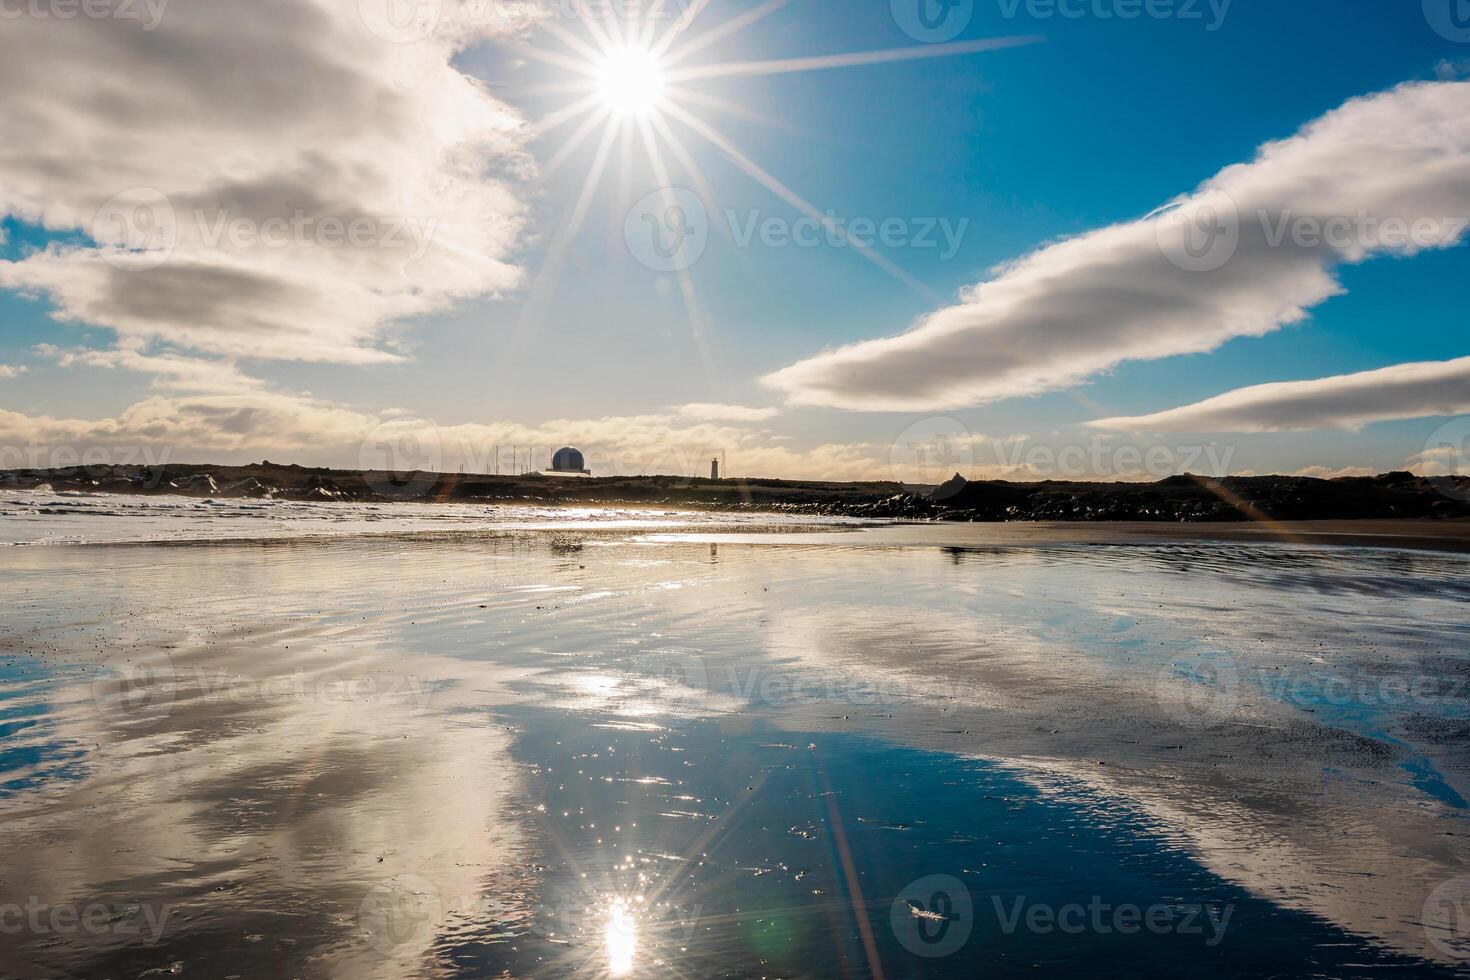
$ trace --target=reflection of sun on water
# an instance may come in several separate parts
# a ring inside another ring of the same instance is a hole
[[[637,924],[627,903],[620,899],[613,902],[609,910],[605,933],[609,974],[614,977],[622,977],[631,974],[637,945]]]

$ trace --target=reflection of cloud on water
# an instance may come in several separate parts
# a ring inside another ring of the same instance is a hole
[[[1027,580],[1038,559],[991,555],[985,576],[971,575],[962,587],[907,591],[885,587],[866,605],[783,591],[764,635],[766,651],[793,671],[870,677],[920,695],[838,714],[830,706],[791,701],[777,718],[796,732],[865,730],[892,741],[998,761],[1039,785],[1085,788],[1090,803],[1113,819],[1127,819],[1188,847],[1212,872],[1278,904],[1307,911],[1414,955],[1435,955],[1417,922],[1425,895],[1466,859],[1443,825],[1453,813],[1414,794],[1395,765],[1398,749],[1329,718],[1298,712],[1248,685],[1256,670],[1277,663],[1326,663],[1316,637],[1335,634],[1325,627],[1291,635],[1292,596],[1274,595],[1262,606],[1251,601],[1265,584],[1223,581],[1211,571],[1181,581],[1175,568],[1132,563],[1122,582],[1107,574],[1079,581],[1079,569],[1050,556],[1045,583]],[[1349,622],[1368,618],[1381,630],[1414,635],[1418,649],[1443,637],[1434,621],[1416,621],[1415,612],[1353,595],[1354,611],[1336,609],[1342,592],[1318,582],[1301,611],[1308,621],[1331,610]],[[1334,664],[1382,658],[1382,650],[1352,638],[1332,654]],[[885,574],[855,551],[849,558],[849,576]],[[1202,707],[1211,712],[1206,731],[1180,715]],[[1336,556],[1314,575],[1359,574],[1358,568],[1335,569]],[[1225,651],[1223,660],[1206,670],[1207,651]],[[923,695],[947,689],[961,693],[951,701]]]
[[[1246,681],[1287,655],[1311,666],[1375,656],[1368,631],[1403,649],[1441,637],[1456,607],[1444,600],[1352,587],[1378,559],[1281,557],[1267,575],[1205,549],[1122,548],[944,553],[934,548],[881,550],[838,544],[748,545],[722,539],[717,565],[704,542],[689,545],[600,540],[572,561],[531,540],[134,551],[108,557],[131,568],[96,583],[96,556],[36,552],[11,559],[68,601],[18,605],[16,625],[59,645],[67,633],[83,652],[167,643],[185,682],[169,698],[135,703],[168,707],[160,723],[102,717],[89,674],[67,675],[65,704],[47,693],[49,740],[81,754],[71,783],[57,781],[0,802],[8,891],[88,897],[122,882],[213,910],[187,922],[201,963],[214,936],[263,935],[237,955],[300,959],[341,977],[410,975],[435,941],[481,938],[472,904],[526,846],[507,817],[509,733],[492,720],[494,706],[513,703],[570,712],[567,722],[641,726],[716,715],[731,726],[759,711],[799,731],[860,731],[888,741],[999,760],[1042,781],[1082,783],[1115,820],[1141,817],[1200,856],[1213,871],[1267,897],[1417,952],[1418,886],[1462,862],[1439,805],[1410,793],[1394,769],[1394,749],[1262,698]],[[285,676],[416,677],[429,699],[195,696],[196,666],[239,681]],[[1201,654],[1220,652],[1241,665],[1241,705],[1202,735],[1161,702],[1159,675],[1191,682]],[[299,618],[278,630],[229,632],[218,624],[258,622],[263,608]],[[231,581],[233,593],[194,604],[200,579]],[[104,623],[105,643],[76,625]],[[1317,649],[1325,636],[1344,637],[1337,650]]]
[[[1136,812],[1137,827],[1161,834],[1188,848],[1211,872],[1281,906],[1307,911],[1350,932],[1376,939],[1389,948],[1432,959],[1446,959],[1428,940],[1419,919],[1426,894],[1464,861],[1464,851],[1444,836],[1442,817],[1384,787],[1354,777],[1348,787],[1314,785],[1321,769],[1310,757],[1300,766],[1291,766],[1263,778],[1252,779],[1239,767],[1207,776],[1171,767],[1167,772],[1116,766],[1100,767],[1091,760],[1035,762],[1019,759],[1016,771],[1038,786],[1060,779],[1091,790],[1094,805],[1117,815],[1116,801]],[[1222,756],[1236,749],[1247,754],[1261,747],[1236,742],[1218,747]],[[1299,810],[1305,796],[1312,813]]]
[[[903,705],[921,711],[1013,708],[1036,699],[1045,687],[1064,681],[1070,685],[1101,671],[1065,646],[1051,646],[1008,623],[977,613],[947,612],[920,605],[908,607],[823,603],[822,607],[783,609],[773,615],[763,640],[773,663],[766,670],[790,672],[795,689],[821,696],[814,700],[849,701],[857,707]]]
[[[478,714],[454,711],[509,700],[492,666],[416,656],[412,670],[434,688],[430,714],[415,698],[268,694],[271,679],[326,665],[332,653],[293,630],[256,636],[251,644],[200,644],[173,652],[186,679],[193,668],[227,669],[234,685],[228,698],[182,689],[163,716],[147,724],[118,719],[95,700],[86,682],[54,692],[51,736],[85,748],[85,776],[0,802],[0,821],[6,844],[4,894],[39,897],[46,903],[159,900],[173,907],[172,928],[165,933],[168,955],[195,969],[221,952],[211,935],[229,937],[231,972],[266,973],[287,946],[316,963],[326,976],[400,977],[416,970],[436,938],[474,910],[473,903],[521,845],[519,829],[501,816],[516,785],[508,759],[509,733]],[[148,963],[149,949],[120,950],[105,937],[69,936],[67,946],[13,945],[13,954],[57,969],[53,956],[76,957],[69,969],[95,973],[119,956]],[[416,882],[418,918],[364,913],[364,904],[400,879]],[[336,677],[366,678],[402,668],[395,659],[359,649],[335,666]]]

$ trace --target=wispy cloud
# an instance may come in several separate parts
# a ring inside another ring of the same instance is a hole
[[[1350,466],[1337,468],[1319,465],[1307,465],[1289,472],[1269,475],[1279,475],[1303,477],[1328,480],[1355,477],[1370,477],[1378,475],[1378,471],[1370,467]],[[1267,475],[1254,470],[1245,470],[1232,475],[1244,477]]]
[[[736,405],[709,403],[691,403],[677,407],[678,414],[685,418],[701,421],[753,422],[769,420],[780,414],[780,409],[771,407],[761,408]]]
[[[117,18],[9,17],[0,36],[0,213],[97,246],[56,245],[15,261],[0,261],[0,287],[48,296],[62,318],[113,329],[124,340],[155,340],[228,355],[363,363],[396,359],[380,342],[385,324],[441,311],[463,299],[506,291],[521,282],[513,260],[525,213],[519,181],[531,171],[522,118],[450,63],[457,50],[478,37],[514,29],[497,4],[472,25],[458,25],[448,10],[436,36],[415,44],[395,44],[369,29],[371,3],[312,0],[278,3],[191,0],[169,4],[153,25]],[[97,78],[124,80],[100,93]]]
[[[1264,384],[1235,390],[1197,403],[1144,416],[1103,419],[1088,423],[1092,428],[1152,432],[1260,432],[1326,429],[1354,430],[1373,422],[1470,413],[1470,356],[1450,361],[1403,364],[1375,370],[1312,380]]]
[[[27,373],[28,368],[24,366],[0,364],[0,379],[8,379],[15,378]]]
[[[931,314],[907,333],[826,352],[776,372],[763,380],[793,403],[866,410],[918,411],[941,410],[1070,387],[1122,363],[1213,350],[1232,338],[1263,335],[1306,317],[1307,310],[1342,291],[1333,269],[1381,254],[1406,255],[1459,242],[1470,219],[1470,83],[1446,81],[1411,84],[1353,101],[1309,124],[1297,136],[1263,146],[1252,162],[1229,167],[1161,212],[1054,244],[997,270],[994,278],[966,290],[960,304]]]
[[[261,380],[243,375],[233,362],[192,357],[171,353],[149,354],[133,349],[91,350],[63,350],[51,345],[38,345],[36,353],[54,358],[60,367],[84,366],[111,369],[123,369],[155,376],[158,387],[181,392],[221,394],[265,389],[266,385]]]

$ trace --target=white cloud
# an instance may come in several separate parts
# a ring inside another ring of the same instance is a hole
[[[1440,445],[1411,456],[1409,461],[1418,462],[1456,460],[1461,454],[1460,448],[1449,445]]]
[[[1103,419],[1088,423],[1091,428],[1156,432],[1254,432],[1332,429],[1355,430],[1373,422],[1470,413],[1470,357],[1444,362],[1409,363],[1380,369],[1313,380],[1265,384],[1239,389],[1193,404],[1149,415]]]
[[[455,50],[477,37],[511,31],[499,4],[472,26],[447,17],[434,38],[414,44],[392,44],[368,30],[355,0],[294,0],[288,3],[191,0],[168,4],[154,30],[128,19],[7,17],[0,42],[0,213],[58,233],[91,233],[103,248],[58,246],[0,265],[0,287],[49,296],[61,318],[112,328],[125,340],[160,340],[227,355],[366,363],[396,358],[380,345],[384,324],[445,309],[463,299],[509,291],[521,280],[512,260],[525,212],[518,187],[531,168],[521,117],[451,65]],[[159,246],[142,258],[124,247]]]
[[[1378,475],[1377,471],[1368,467],[1352,466],[1336,468],[1317,465],[1302,467],[1288,474],[1292,476],[1307,477],[1327,480],[1352,477],[1370,477]]]
[[[39,345],[36,349],[40,355],[53,357],[61,367],[83,366],[127,370],[154,375],[158,387],[183,392],[215,394],[260,390],[266,387],[263,381],[243,375],[233,362],[203,359],[168,353],[150,355],[134,349],[94,350],[63,350],[50,345]]]
[[[28,368],[23,366],[0,364],[0,379],[8,379],[15,378],[27,373]]]
[[[1460,241],[1470,212],[1470,82],[1415,83],[1349,102],[1305,127],[1297,136],[1262,147],[1254,161],[1224,169],[1195,192],[1158,214],[1056,243],[997,270],[994,278],[966,290],[959,305],[934,312],[905,334],[851,345],[804,360],[763,379],[792,402],[864,410],[926,411],[947,409],[1074,386],[1121,363],[1213,350],[1232,338],[1263,335],[1306,317],[1308,309],[1343,291],[1332,270],[1380,254],[1406,255]],[[1425,221],[1410,241],[1399,241],[1399,222]],[[1329,240],[1311,241],[1312,223],[1331,221]],[[1361,216],[1393,225],[1339,227]],[[1204,238],[1213,220],[1226,234]],[[1191,256],[1189,243],[1217,248]]]
[[[273,452],[289,452],[320,446],[324,440],[363,431],[364,417],[357,413],[295,396],[259,392],[174,398],[159,396],[134,404],[114,418],[88,420],[33,416],[0,410],[0,444],[12,454],[25,453],[31,446],[40,457],[80,453],[95,449],[117,452],[135,448],[159,449],[160,455],[175,458],[192,454],[269,448]]]
[[[188,368],[170,355],[137,355],[129,351],[52,353],[76,366],[131,369],[157,375],[166,392],[131,405],[114,417],[83,419],[29,415],[0,409],[0,469],[69,467],[81,462],[203,462],[230,464],[269,459],[349,469],[493,473],[499,452],[501,473],[507,473],[531,451],[534,467],[547,467],[553,450],[566,445],[581,447],[595,475],[705,475],[712,457],[727,453],[730,477],[836,481],[895,481],[913,484],[939,484],[958,471],[969,479],[1024,481],[1068,478],[1104,482],[1154,480],[1180,472],[1230,473],[1231,448],[1112,443],[1110,437],[1035,446],[1024,436],[997,438],[975,433],[938,434],[919,443],[908,432],[888,441],[802,445],[794,438],[750,425],[694,421],[673,413],[581,419],[555,419],[532,425],[513,422],[441,424],[397,409],[367,411],[298,393],[272,390],[219,361]],[[1308,467],[1300,475],[1355,475],[1366,470]]]
[[[752,422],[768,420],[780,414],[780,410],[776,408],[763,408],[711,403],[690,403],[678,407],[677,411],[682,417],[700,421]]]
[[[414,458],[394,460],[408,467],[454,472],[462,465],[470,472],[493,472],[497,446],[509,473],[513,451],[534,450],[536,465],[547,466],[551,452],[563,445],[580,446],[596,474],[705,474],[712,456],[725,450],[734,474],[829,480],[889,479],[888,446],[873,444],[822,444],[806,451],[772,444],[768,433],[747,427],[693,422],[675,415],[614,416],[598,419],[560,419],[532,426],[514,423],[440,425],[418,417],[363,411],[298,394],[261,390],[152,397],[129,407],[113,418],[74,419],[27,415],[0,409],[0,468],[70,466],[89,455],[100,460],[240,462],[269,458],[356,469],[382,467],[384,447],[413,446]]]
[[[1436,436],[1449,439],[1410,456],[1405,461],[1404,468],[1427,477],[1448,476],[1470,476],[1470,425],[1463,419],[1446,425]]]
[[[1108,482],[1158,479],[1176,472],[1228,472],[1229,450],[1221,459],[1211,446],[1167,449],[1157,461],[1144,446],[1110,448],[1104,437],[1053,446],[1028,446],[1025,436],[994,438],[980,434],[899,435],[890,440],[802,446],[790,437],[747,424],[693,421],[674,413],[579,419],[555,419],[532,425],[513,422],[443,424],[398,410],[366,411],[297,393],[269,390],[253,379],[242,379],[249,387],[228,390],[233,368],[212,376],[207,361],[197,374],[164,356],[123,356],[131,352],[105,352],[106,357],[77,357],[74,364],[135,369],[161,375],[161,383],[181,394],[159,394],[102,419],[55,418],[0,410],[0,469],[68,467],[81,461],[245,463],[265,458],[349,469],[494,473],[498,450],[503,474],[531,453],[534,467],[546,467],[557,447],[579,446],[596,475],[706,475],[712,458],[725,452],[730,477],[833,481],[892,481],[936,485],[958,472],[970,479],[1088,479]]]

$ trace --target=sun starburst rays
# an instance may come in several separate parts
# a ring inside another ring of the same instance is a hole
[[[701,51],[724,39],[738,34],[791,2],[791,0],[766,0],[766,2],[751,10],[733,17],[692,38],[681,46],[659,53],[664,63],[671,68]]]
[[[699,64],[690,59],[731,39],[788,5],[791,0],[768,0],[694,34],[691,30],[710,5],[710,0],[693,0],[671,19],[667,0],[648,0],[641,17],[581,18],[586,37],[551,19],[541,25],[560,48],[551,52],[531,44],[513,45],[514,52],[567,73],[561,80],[521,89],[522,94],[572,96],[572,100],[529,127],[538,138],[577,120],[582,120],[540,170],[542,184],[564,167],[600,126],[604,132],[572,210],[550,244],[522,327],[529,330],[554,288],[572,242],[579,236],[620,135],[622,146],[618,200],[626,203],[632,178],[632,148],[639,145],[650,173],[667,192],[676,185],[665,151],[678,166],[680,179],[692,184],[707,207],[716,206],[713,191],[693,152],[670,123],[712,148],[742,172],[802,214],[821,223],[832,234],[846,241],[840,226],[795,191],[765,170],[734,142],[698,115],[701,108],[724,112],[748,121],[780,125],[780,121],[695,88],[700,82],[878,65],[904,61],[971,55],[1037,42],[1037,37],[1005,37],[882,50],[801,57]],[[707,327],[688,268],[675,275],[689,319],[690,336],[709,367]],[[853,249],[866,260],[932,302],[940,297],[875,249],[860,246]]]
[[[713,64],[669,71],[670,83],[728,77],[749,77],[868,66],[905,61],[923,60],[973,54],[1036,43],[1041,38],[1034,36],[1021,36],[903,48],[829,55]]]

